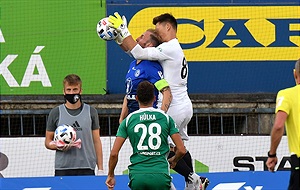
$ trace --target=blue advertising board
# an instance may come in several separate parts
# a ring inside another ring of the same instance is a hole
[[[250,190],[280,190],[287,189],[290,172],[288,171],[278,171],[274,173],[265,171],[263,172],[247,172],[241,172],[207,173],[201,173],[198,175],[206,176],[211,180],[207,190],[223,190],[227,189],[234,190],[241,190],[245,189]],[[89,177],[85,176],[65,176],[61,177],[44,177],[22,178],[0,178],[0,189],[5,190],[68,190],[80,189],[82,190],[86,189],[91,190],[102,190],[107,189],[105,184],[106,176],[93,176]],[[128,175],[118,175],[116,178],[116,185],[115,190],[122,190],[129,189],[127,184],[129,183]],[[183,177],[178,174],[172,174],[173,182],[177,190],[184,189],[185,186]]]
[[[178,30],[177,37],[184,51],[189,67],[188,92],[192,94],[203,93],[274,93],[283,88],[289,87],[295,84],[292,73],[296,60],[300,58],[300,6],[298,0],[278,1],[280,0],[264,1],[259,0],[250,2],[245,0],[231,1],[197,1],[151,1],[151,3],[143,1],[107,1],[107,16],[117,12],[127,17],[128,27],[133,37],[136,38],[149,28],[153,28],[152,18],[166,12],[173,14],[178,21]],[[125,77],[129,64],[134,59],[125,53],[113,42],[107,42],[107,80],[108,93],[116,94],[125,92]]]

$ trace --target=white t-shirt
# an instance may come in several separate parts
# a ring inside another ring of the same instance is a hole
[[[178,104],[183,104],[187,101],[190,101],[187,91],[188,67],[187,61],[186,60],[182,49],[177,39],[175,38],[167,42],[162,43],[157,47],[142,48],[140,45],[136,45],[130,52],[135,59],[148,60],[157,60],[162,65],[164,74],[163,72],[164,77],[169,84],[173,98],[171,106]]]

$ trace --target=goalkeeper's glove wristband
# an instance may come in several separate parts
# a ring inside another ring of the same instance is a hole
[[[114,41],[119,45],[122,45],[124,38],[122,37],[121,36],[119,33],[118,34]]]
[[[123,25],[123,27],[121,24],[121,28],[119,32],[120,36],[124,39],[131,35],[130,31],[128,30],[127,26]]]

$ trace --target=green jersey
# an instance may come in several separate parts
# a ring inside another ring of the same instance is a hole
[[[167,158],[169,152],[169,148],[168,137],[179,132],[173,119],[162,111],[151,107],[152,108],[142,108],[128,115],[125,120],[123,120],[119,127],[118,131],[116,136],[125,138],[129,138],[133,151],[133,153],[130,158],[131,163],[128,168],[130,173],[161,173],[170,174],[169,165]]]

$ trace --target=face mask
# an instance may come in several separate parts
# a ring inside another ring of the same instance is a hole
[[[76,104],[74,103],[78,102],[78,100],[81,100],[81,95],[79,94],[65,94],[64,97],[66,100],[72,104]]]

